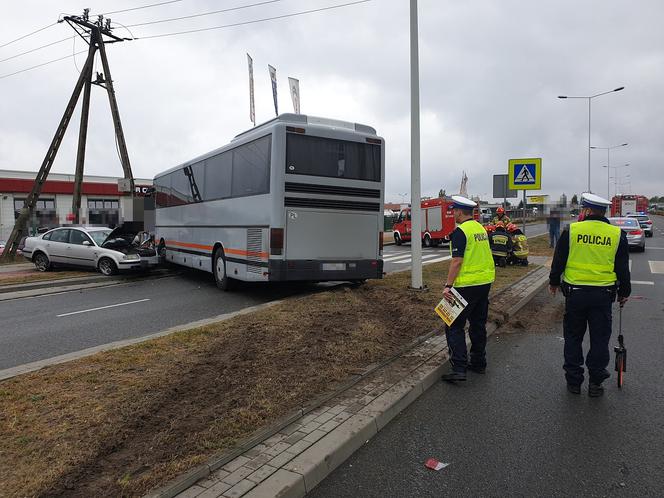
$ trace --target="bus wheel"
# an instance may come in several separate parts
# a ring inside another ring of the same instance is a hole
[[[223,252],[223,248],[218,248],[214,254],[214,258],[213,271],[216,284],[218,288],[224,291],[227,291],[231,289],[230,279],[227,275],[226,270],[226,263]]]
[[[402,240],[399,234],[400,233],[395,233],[394,236],[395,244],[398,246],[402,245]]]
[[[432,243],[431,238],[429,234],[425,234],[423,241],[423,245],[428,248],[432,247]]]

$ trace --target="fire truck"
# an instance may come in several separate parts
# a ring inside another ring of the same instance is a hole
[[[615,217],[618,216],[626,216],[629,214],[635,214],[643,212],[647,212],[649,204],[648,200],[645,196],[637,195],[621,195],[619,196],[614,196],[611,205],[611,216]]]
[[[422,243],[424,247],[434,247],[449,242],[449,236],[455,228],[455,224],[453,212],[453,203],[451,199],[441,198],[421,200],[422,220]],[[400,245],[405,242],[410,242],[412,237],[411,222],[411,208],[406,208],[401,211],[397,220],[393,227],[395,244]],[[474,211],[474,218],[479,220],[479,211],[476,207]]]

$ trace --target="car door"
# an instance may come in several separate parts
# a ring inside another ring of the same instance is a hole
[[[69,243],[66,250],[66,256],[69,264],[78,266],[93,267],[95,266],[95,255],[96,247],[91,239],[84,231],[76,229],[70,229]]]
[[[70,229],[66,228],[60,228],[62,229],[57,229],[51,232],[51,238],[44,244],[49,258],[52,263],[67,263],[67,247],[69,244]]]

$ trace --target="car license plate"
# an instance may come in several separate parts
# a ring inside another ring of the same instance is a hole
[[[322,270],[325,271],[345,271],[346,269],[346,264],[344,263],[323,263],[322,266]]]

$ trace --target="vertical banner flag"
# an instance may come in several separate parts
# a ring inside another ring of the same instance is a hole
[[[277,92],[277,88],[276,69],[270,65],[268,65],[269,72],[271,80],[273,96],[275,111],[275,113],[278,117],[278,109]]]
[[[247,52],[248,67],[249,75],[249,85],[250,107],[250,119],[255,126],[256,122],[255,113],[254,85],[253,70],[253,60]]]
[[[288,77],[289,85],[295,114],[300,114],[300,99],[299,80],[294,78]]]

